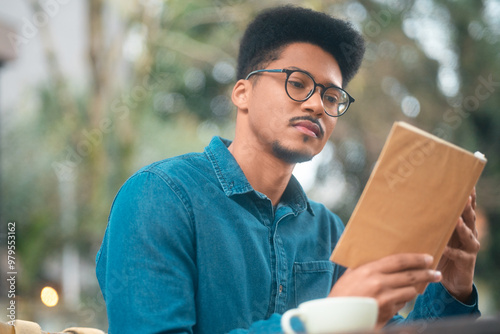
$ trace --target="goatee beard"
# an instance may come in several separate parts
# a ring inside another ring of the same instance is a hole
[[[272,149],[275,156],[280,159],[287,163],[293,164],[305,162],[310,160],[314,157],[312,155],[304,153],[298,151],[294,151],[287,148],[283,147],[279,141],[274,141],[272,144]]]

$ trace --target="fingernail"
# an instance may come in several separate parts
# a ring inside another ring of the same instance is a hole
[[[436,281],[440,281],[442,278],[442,273],[439,271],[434,271],[433,275],[435,280]]]
[[[433,263],[433,257],[430,255],[425,255],[425,261],[427,265],[429,265]]]

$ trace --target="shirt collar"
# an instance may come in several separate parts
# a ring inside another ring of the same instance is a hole
[[[250,184],[237,162],[229,151],[228,148],[232,141],[217,136],[212,138],[211,142],[205,149],[205,153],[212,165],[219,182],[226,196],[230,197],[234,195],[252,192],[256,192]],[[307,197],[300,184],[293,175],[286,188],[281,200],[280,205],[287,205],[297,214],[307,209],[313,215],[315,215]]]

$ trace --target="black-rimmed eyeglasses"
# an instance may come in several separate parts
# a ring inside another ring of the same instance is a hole
[[[290,99],[299,102],[303,102],[309,99],[314,93],[317,87],[321,87],[320,95],[324,110],[327,115],[334,117],[338,117],[344,114],[352,103],[355,101],[346,91],[339,87],[333,85],[326,87],[324,85],[316,83],[311,75],[301,70],[283,69],[263,69],[254,71],[248,74],[245,80],[248,80],[252,75],[264,72],[275,73],[286,73],[285,89]]]

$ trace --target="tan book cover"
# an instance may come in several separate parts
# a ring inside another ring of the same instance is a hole
[[[427,253],[434,256],[433,269],[437,267],[438,263],[469,197],[486,163],[484,156],[478,152],[474,154],[404,122],[396,122],[393,126],[371,175],[338,243],[332,254],[330,260],[346,267],[353,268],[389,255],[399,253]],[[423,292],[426,286],[421,286],[418,291]]]

